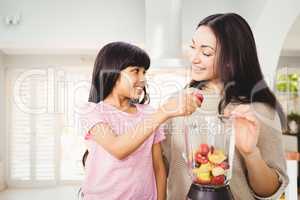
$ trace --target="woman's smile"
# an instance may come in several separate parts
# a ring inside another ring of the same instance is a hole
[[[198,73],[202,73],[200,72],[206,71],[207,68],[205,67],[194,65],[192,65],[192,68],[193,72]]]

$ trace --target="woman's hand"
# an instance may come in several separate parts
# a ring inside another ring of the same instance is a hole
[[[261,126],[254,113],[251,109],[250,105],[239,105],[230,113],[234,120],[235,135],[236,141],[236,146],[239,151],[244,158],[245,164],[247,171],[247,177],[249,184],[256,195],[263,197],[269,197],[277,191],[280,186],[280,184],[277,172],[267,164],[263,158],[261,153],[257,146]]]
[[[191,114],[196,111],[196,110],[201,104],[203,99],[199,98],[200,92],[199,93],[200,90],[192,88],[188,88],[180,92],[177,96],[173,96],[168,99],[161,107],[160,109],[167,114],[168,117],[186,116]]]
[[[251,109],[250,105],[239,105],[231,111],[230,115],[234,117],[233,123],[235,131],[235,134],[236,146],[240,153],[245,157],[256,152],[257,150],[257,146],[259,135],[260,128],[260,124],[256,117],[254,113]]]

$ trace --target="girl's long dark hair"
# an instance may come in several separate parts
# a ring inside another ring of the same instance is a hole
[[[226,106],[230,103],[245,103],[258,102],[265,103],[278,112],[283,130],[286,130],[286,119],[280,104],[265,82],[258,59],[255,41],[253,34],[249,25],[240,15],[233,13],[228,13],[224,14],[216,14],[207,17],[200,22],[197,27],[204,26],[210,27],[217,39],[217,55],[218,57],[216,63],[217,73],[224,87],[221,100],[219,104],[219,113],[223,113]],[[206,81],[198,81],[192,80],[189,85],[191,87],[196,87],[201,88],[205,87]]]
[[[147,70],[150,66],[150,59],[148,55],[145,51],[138,47],[124,42],[113,42],[104,46],[99,52],[96,58],[93,71],[91,88],[89,95],[89,102],[99,103],[99,102],[104,100],[112,91],[114,86],[120,75],[120,71],[130,66],[136,66],[145,68]],[[141,102],[145,102],[149,97],[147,93],[145,93],[144,98]]]
[[[128,43],[122,42],[113,42],[104,46],[99,52],[96,58],[93,71],[91,87],[89,95],[89,102],[98,103],[106,98],[112,91],[119,77],[121,71],[126,68],[130,66],[136,66],[144,68],[146,71],[150,66],[150,59],[148,55],[145,51],[138,47],[134,45]],[[142,100],[137,103],[143,104],[149,102],[149,96],[147,92],[146,87],[144,87],[144,96]],[[83,166],[85,166],[85,162],[88,155],[87,149],[82,159]]]

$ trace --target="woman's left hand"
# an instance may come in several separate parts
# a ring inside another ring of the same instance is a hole
[[[243,104],[245,105],[240,105],[234,108],[230,113],[231,116],[233,116],[233,121],[235,132],[235,134],[236,146],[239,151],[244,157],[253,153],[257,150],[257,146],[259,135],[260,128],[260,124],[255,115],[251,109],[250,105],[247,105]]]

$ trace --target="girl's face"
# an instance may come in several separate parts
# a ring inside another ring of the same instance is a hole
[[[216,66],[215,66],[217,55],[216,49],[217,47],[217,40],[214,34],[210,28],[206,26],[200,26],[196,31],[192,39],[192,43],[190,47],[189,57],[192,64],[191,71],[191,75],[193,80],[198,81],[206,80],[213,81],[217,79]]]
[[[136,66],[130,66],[121,71],[118,81],[117,81],[114,89],[115,89],[120,96],[131,99],[140,99],[140,98],[143,94],[143,90],[146,84],[145,77],[146,70],[144,68]]]

